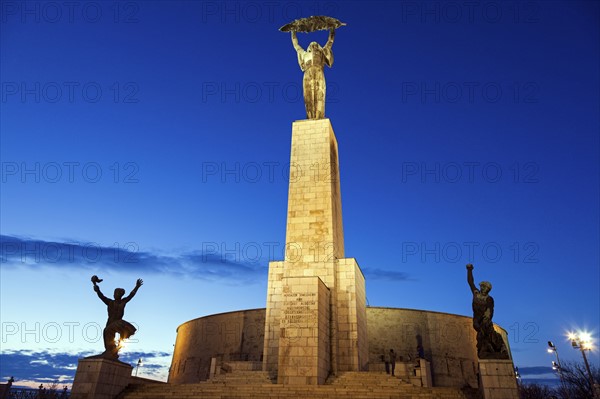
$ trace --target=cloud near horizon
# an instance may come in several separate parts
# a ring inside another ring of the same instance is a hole
[[[0,382],[5,382],[11,377],[15,378],[14,386],[37,387],[42,384],[48,387],[56,382],[60,388],[65,385],[72,385],[79,358],[96,354],[91,352],[70,353],[66,352],[21,350],[7,350],[0,353]],[[171,359],[171,354],[164,352],[127,352],[120,355],[120,360],[135,367],[140,357],[143,363],[140,369],[140,376],[157,379],[165,379],[169,368],[164,363],[159,361],[167,357]]]
[[[542,375],[549,374],[553,376],[557,376],[554,370],[549,366],[525,366],[523,367],[519,367],[519,372],[522,376],[531,375]]]
[[[0,235],[0,263],[4,267],[36,266],[55,267],[88,267],[93,270],[99,267],[109,270],[141,271],[211,281],[222,281],[243,284],[266,280],[269,261],[276,260],[253,257],[237,246],[237,250],[224,253],[219,251],[220,247],[217,243],[203,243],[203,249],[184,252],[177,254],[165,254],[149,251],[140,251],[136,243],[129,243],[122,247],[108,247],[89,242],[75,241],[68,242],[48,241],[26,237]],[[368,278],[376,280],[399,281],[410,280],[408,273],[366,267],[363,271]]]

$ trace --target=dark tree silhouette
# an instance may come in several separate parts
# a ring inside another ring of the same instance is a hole
[[[552,389],[545,385],[538,384],[534,383],[524,383],[519,387],[520,397],[522,399],[548,399],[556,397],[556,392]]]
[[[524,382],[519,388],[521,399],[594,399],[593,387],[591,386],[589,376],[583,363],[569,362],[563,362],[561,370],[563,383],[558,387],[553,389],[541,384]],[[595,382],[600,381],[600,368],[590,365],[590,367]]]
[[[560,387],[556,389],[559,398],[563,399],[589,399],[594,398],[594,392],[586,369],[583,363],[569,362],[562,362],[561,373],[564,384]],[[597,384],[600,380],[600,368],[590,364],[593,378]]]

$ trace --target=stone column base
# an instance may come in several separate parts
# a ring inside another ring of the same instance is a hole
[[[519,394],[514,367],[512,360],[486,359],[479,359],[479,374],[480,388],[483,393],[484,399],[519,399]]]
[[[95,358],[85,358],[79,360],[75,376],[71,394],[71,399],[114,399],[129,384],[133,367],[128,364],[117,361]]]
[[[420,359],[419,360],[419,367],[422,384],[423,387],[433,387],[432,379],[431,364],[430,362],[422,358]]]
[[[319,277],[292,277],[284,279],[283,294],[284,298],[282,312],[279,343],[278,368],[278,384],[303,385],[315,385],[324,383],[330,373],[330,327],[329,323],[330,315],[330,293],[328,289]]]

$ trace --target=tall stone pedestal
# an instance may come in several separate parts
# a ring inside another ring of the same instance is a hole
[[[479,359],[479,378],[480,388],[483,394],[484,399],[519,399],[519,394],[514,367],[512,360],[484,359]]]
[[[85,358],[79,360],[75,376],[71,394],[71,399],[114,399],[129,383],[131,378],[132,366],[118,361],[114,361],[103,359],[95,359]]]
[[[322,384],[329,374],[335,374],[339,371],[357,371],[366,370],[368,360],[365,279],[355,259],[344,257],[344,245],[337,141],[329,119],[297,121],[293,123],[287,220],[285,261],[270,262],[269,269],[263,362],[263,369],[277,375],[279,382],[289,384]],[[304,295],[310,295],[314,303],[304,308],[311,313],[297,314],[301,317],[293,317],[298,310],[291,304],[310,300]],[[290,330],[291,319],[301,323]],[[301,333],[292,340],[289,334]]]

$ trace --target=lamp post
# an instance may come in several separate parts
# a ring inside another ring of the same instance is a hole
[[[139,368],[142,364],[142,359],[140,358],[137,363],[135,375],[137,377],[138,372]]]
[[[572,347],[575,349],[580,349],[588,375],[591,388],[595,398],[600,398],[600,394],[598,392],[598,388],[595,383],[589,365],[585,351],[592,349],[592,340],[590,334],[586,333],[569,333],[568,337],[571,341]]]
[[[553,343],[552,341],[548,341],[548,350],[547,348],[548,353],[554,353],[556,356],[556,362],[552,360],[552,369],[556,371],[558,373],[561,384],[562,385],[564,389],[564,382],[563,378],[562,367],[559,359],[558,352],[556,347]]]

